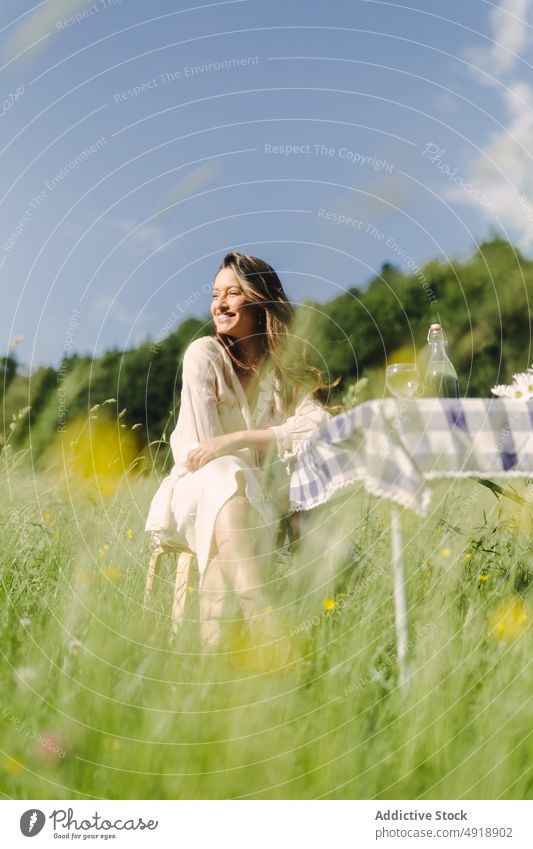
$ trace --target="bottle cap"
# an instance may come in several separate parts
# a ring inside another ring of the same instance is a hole
[[[431,324],[427,335],[427,340],[429,344],[431,339],[437,337],[439,334],[446,343],[447,337],[440,324],[436,323]]]

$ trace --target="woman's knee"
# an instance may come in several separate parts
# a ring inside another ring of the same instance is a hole
[[[246,481],[243,472],[237,472],[236,475],[237,488],[221,507],[217,515],[215,522],[215,527],[221,528],[226,527],[237,527],[247,515],[250,511],[250,502],[247,497],[246,490]]]

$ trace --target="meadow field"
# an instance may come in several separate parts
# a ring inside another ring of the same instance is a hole
[[[271,584],[272,604],[260,644],[253,643],[241,622],[228,624],[225,653],[211,655],[200,652],[197,624],[197,587],[191,583],[187,620],[174,638],[170,632],[173,560],[167,557],[149,610],[142,607],[150,537],[142,530],[149,502],[159,482],[156,473],[100,477],[56,457],[33,469],[27,458],[4,446],[1,457],[0,591],[2,595],[0,637],[0,787],[3,798],[62,799],[371,799],[519,799],[533,796],[531,601],[528,593],[533,565],[533,488],[520,480],[513,487],[526,499],[522,505],[497,497],[471,480],[436,485],[431,515],[424,521],[410,513],[403,516],[410,611],[409,680],[401,689],[397,677],[387,505],[356,490],[304,517],[299,548],[279,551]]]

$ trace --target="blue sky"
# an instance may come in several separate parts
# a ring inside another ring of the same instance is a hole
[[[125,348],[168,334],[182,318],[207,314],[212,278],[224,253],[232,248],[264,257],[279,271],[291,300],[327,300],[351,286],[364,287],[386,260],[411,271],[431,257],[465,256],[493,232],[503,232],[530,255],[533,230],[533,78],[533,0],[447,2],[359,0],[322,2],[239,0],[214,3],[126,0],[6,0],[0,11],[2,86],[0,153],[3,177],[0,207],[1,341],[3,352],[15,344],[19,360],[31,368],[41,364],[59,365],[67,338],[78,352],[96,355],[111,347]]]

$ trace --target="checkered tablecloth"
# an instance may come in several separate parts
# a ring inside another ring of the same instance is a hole
[[[327,501],[342,490],[358,482],[362,483],[368,492],[414,510],[422,516],[426,515],[431,501],[431,489],[426,482],[434,478],[457,477],[533,477],[533,403],[502,399],[447,399],[404,401],[389,399],[368,402],[335,417],[300,444],[296,453],[290,483],[290,504],[293,511],[309,510]]]

